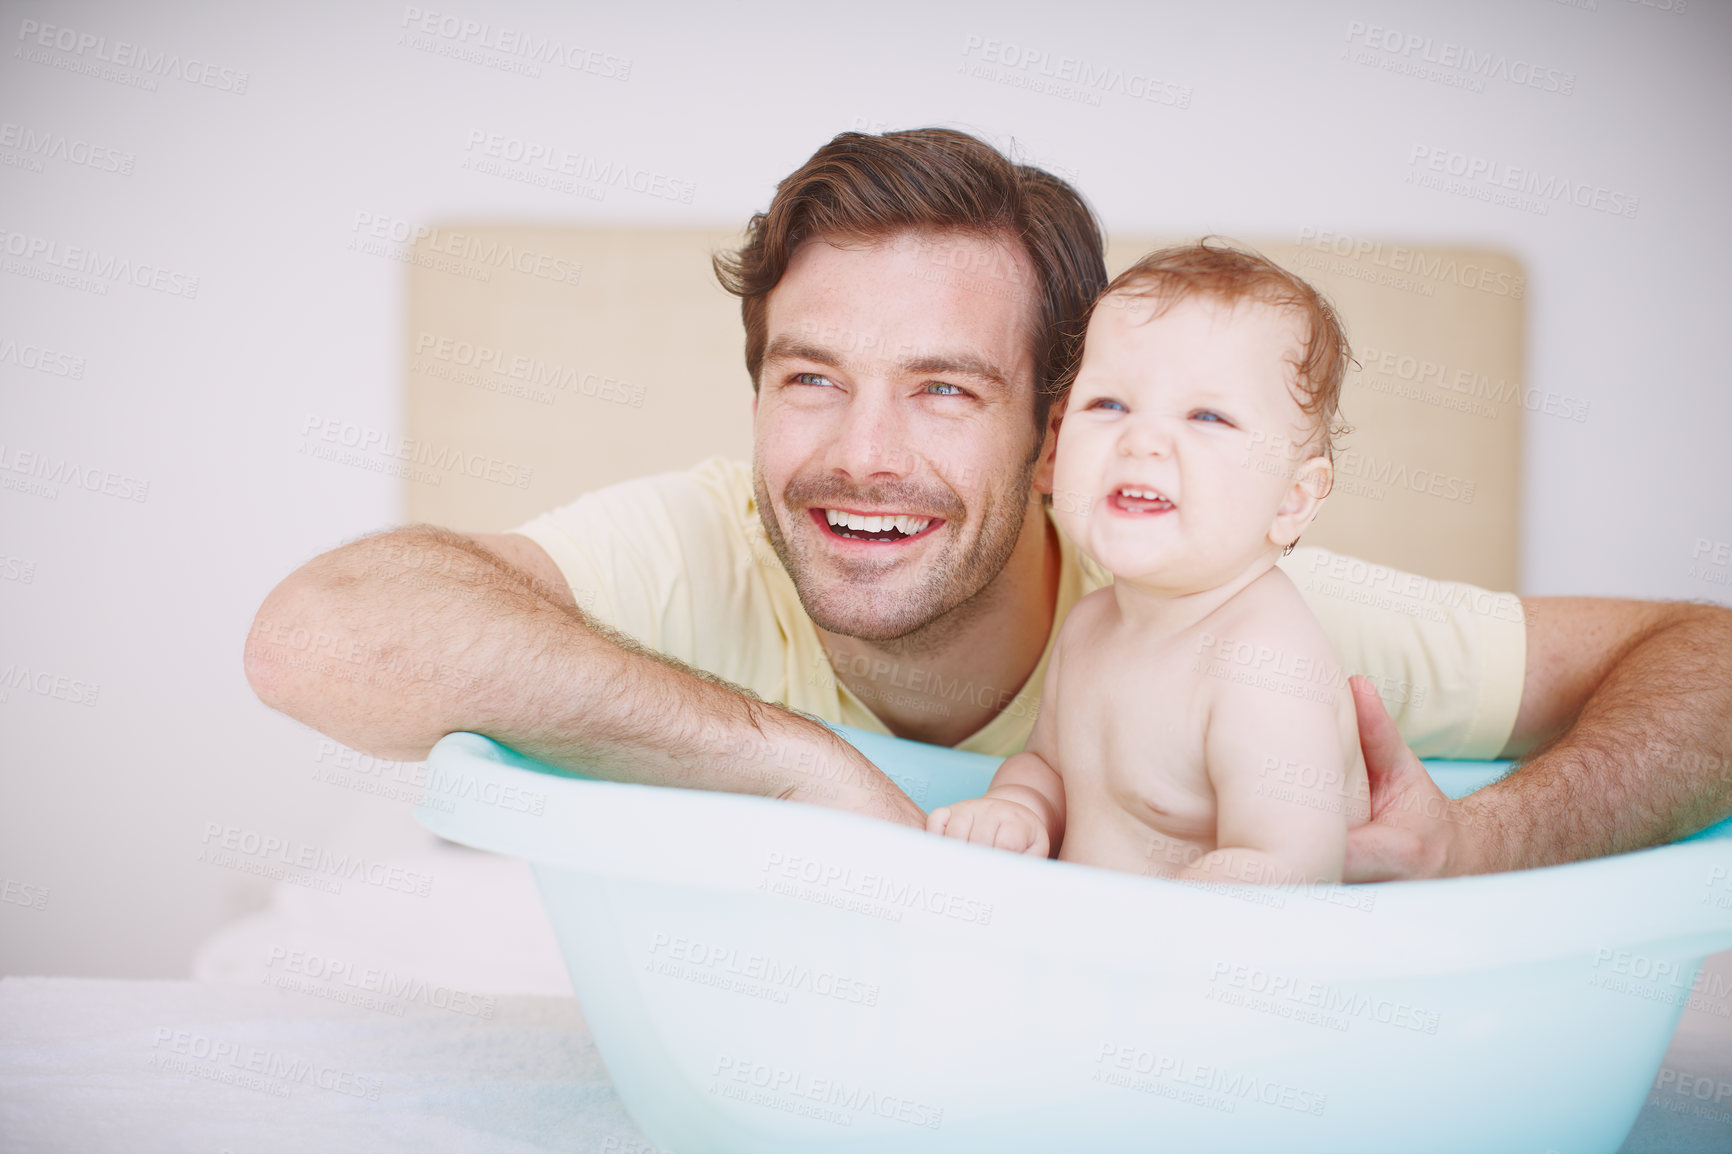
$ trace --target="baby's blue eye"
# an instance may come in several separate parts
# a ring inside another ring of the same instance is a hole
[[[1087,409],[1093,409],[1098,407],[1111,406],[1120,411],[1124,411],[1124,407],[1121,403],[1109,398],[1097,398],[1087,405]]]
[[[1215,412],[1207,410],[1200,410],[1191,414],[1192,419],[1214,423],[1231,424],[1226,418]]]

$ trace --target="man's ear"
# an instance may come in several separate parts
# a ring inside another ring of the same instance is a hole
[[[1044,494],[1050,494],[1054,486],[1056,454],[1059,431],[1069,393],[1053,401],[1049,409],[1039,463],[1034,479],[1034,488]]]
[[[1278,509],[1268,535],[1269,542],[1284,550],[1295,543],[1316,517],[1333,486],[1333,465],[1326,456],[1319,455],[1306,459],[1298,465],[1291,484]]]

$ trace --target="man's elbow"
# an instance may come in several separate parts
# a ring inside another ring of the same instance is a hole
[[[243,648],[243,669],[249,686],[261,702],[273,709],[295,716],[295,703],[310,660],[316,656],[311,640],[317,633],[308,623],[317,616],[308,602],[310,593],[304,571],[299,571],[286,578],[266,597],[249,628]]]

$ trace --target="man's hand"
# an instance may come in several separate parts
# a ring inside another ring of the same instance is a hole
[[[1414,879],[1478,872],[1471,850],[1472,831],[1462,803],[1447,798],[1432,780],[1418,757],[1407,747],[1372,683],[1360,675],[1350,679],[1358,720],[1360,739],[1370,787],[1370,821],[1348,832],[1343,881],[1351,883]]]
[[[1050,840],[1044,823],[1030,807],[1006,798],[983,797],[961,801],[933,811],[927,819],[927,832],[987,846],[1044,858],[1050,854]]]

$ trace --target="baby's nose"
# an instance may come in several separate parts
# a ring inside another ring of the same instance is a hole
[[[1129,456],[1164,456],[1171,452],[1173,439],[1168,423],[1164,418],[1150,415],[1141,415],[1123,423],[1119,440],[1121,454]]]

